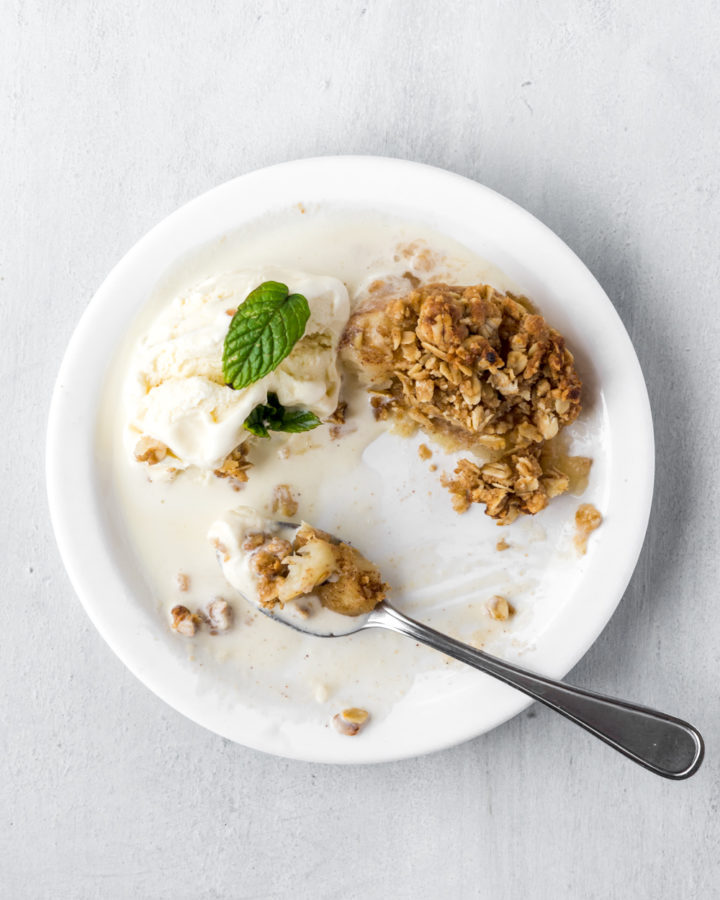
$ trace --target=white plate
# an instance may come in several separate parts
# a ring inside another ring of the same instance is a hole
[[[651,415],[643,377],[630,340],[608,298],[585,266],[559,238],[524,210],[485,187],[445,171],[401,160],[357,157],[328,157],[287,163],[242,176],[193,200],[155,227],[114,268],[86,310],[70,342],[56,384],[49,421],[47,471],[51,515],[63,561],[86,611],[106,641],[137,677],[173,707],[210,730],[250,747],[294,758],[326,762],[376,762],[412,756],[450,746],[494,728],[527,707],[529,700],[506,686],[467,669],[442,682],[420,681],[411,697],[360,738],[348,740],[303,722],[284,723],[265,711],[237,704],[229,709],[226,698],[198,688],[197,674],[168,647],[166,631],[135,602],[136,585],[127,573],[127,548],[108,508],[107,474],[96,450],[96,426],[104,373],[120,339],[161,276],[190,252],[259,218],[301,203],[379,211],[441,231],[497,265],[536,302],[554,325],[567,336],[588,386],[589,399],[602,423],[595,452],[603,476],[594,493],[606,518],[563,598],[524,641],[523,665],[553,677],[563,677],[592,644],[616,608],[634,568],[644,539],[652,496],[654,453]]]

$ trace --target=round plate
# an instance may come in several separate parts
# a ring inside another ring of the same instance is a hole
[[[418,692],[413,707],[401,707],[358,739],[327,740],[327,730],[300,724],[285,727],[258,709],[229,704],[209,691],[198,692],[195,674],[170,649],[158,623],[133,600],[134,586],[126,576],[124,542],[107,511],[106,473],[96,451],[96,426],[105,370],[121,339],[162,274],[190,252],[259,218],[300,202],[379,211],[441,231],[499,267],[531,297],[566,336],[577,357],[591,365],[594,398],[603,418],[602,440],[596,451],[604,469],[600,504],[606,519],[573,584],[572,593],[533,641],[522,661],[527,667],[553,677],[563,677],[593,643],[615,609],[627,585],[641,549],[651,504],[654,463],[652,421],[644,379],[627,333],[605,293],[581,261],[557,236],[524,210],[486,187],[439,169],[400,160],[362,157],[330,157],[294,161],[239,177],[193,200],[157,225],[114,268],[85,311],[66,352],[53,395],[47,444],[47,476],[51,515],[63,561],[85,609],[104,639],[137,677],[174,708],[213,731],[245,745],[287,757],[324,762],[377,762],[412,756],[450,746],[487,731],[520,712],[530,701],[519,693],[483,675],[454,682],[451,690]]]

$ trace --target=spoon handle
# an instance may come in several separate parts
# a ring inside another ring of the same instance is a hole
[[[640,765],[661,776],[677,780],[689,777],[699,769],[704,755],[703,738],[696,729],[684,721],[645,707],[581,689],[535,674],[467,645],[403,615],[387,603],[381,603],[369,616],[366,627],[380,627],[406,635],[498,679],[551,708],[582,727]]]

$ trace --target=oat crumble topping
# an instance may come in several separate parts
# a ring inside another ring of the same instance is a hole
[[[196,613],[192,613],[185,605],[177,605],[172,608],[170,613],[172,618],[171,627],[177,632],[186,637],[192,637],[203,624],[207,626],[211,635],[216,635],[229,629],[232,623],[233,613],[231,605],[223,597],[215,597],[207,606],[205,610],[198,609]]]
[[[432,451],[428,448],[426,444],[421,443],[418,448],[418,455],[421,460],[426,461],[432,458]]]
[[[269,539],[267,535],[263,533],[252,533],[246,537],[241,545],[241,547],[244,551],[251,552],[259,547]]]
[[[376,417],[421,427],[426,432],[455,446],[502,453],[496,470],[486,470],[465,459],[456,470],[457,478],[445,481],[454,496],[454,507],[461,513],[473,502],[487,503],[486,513],[507,523],[522,512],[532,514],[545,507],[549,498],[568,489],[568,479],[557,467],[540,463],[540,448],[580,414],[581,384],[563,337],[530,309],[525,298],[500,293],[488,285],[460,287],[437,283],[420,287],[403,296],[371,301],[352,315],[341,343],[341,354],[369,389]]]
[[[535,514],[546,507],[549,500],[567,490],[569,481],[567,476],[554,466],[543,463],[540,445],[534,445],[516,453],[507,454],[494,462],[479,465],[468,459],[460,459],[454,471],[456,477],[442,476],[441,481],[450,491],[454,508],[459,513],[465,512],[472,503],[484,503],[488,515],[498,520],[499,525],[511,524],[520,514]]]
[[[554,437],[560,427],[574,421],[580,410],[581,385],[562,335],[548,326],[541,316],[529,313],[513,294],[501,294],[487,284],[464,288],[432,283],[390,301],[357,310],[351,317],[341,344],[344,358],[374,390],[378,417],[406,416],[430,432],[451,430],[462,446],[478,445],[506,452]]]
[[[219,468],[214,470],[214,474],[220,478],[226,478],[230,479],[236,489],[248,481],[248,472],[252,465],[247,459],[248,449],[247,444],[243,443],[238,446],[228,455]]]
[[[250,559],[250,569],[256,576],[260,603],[265,606],[272,607],[277,603],[279,587],[284,582],[290,570],[284,560],[292,554],[293,548],[290,542],[264,534],[262,543],[257,549],[253,550]]]

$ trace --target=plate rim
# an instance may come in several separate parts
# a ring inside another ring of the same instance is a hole
[[[413,757],[453,746],[496,728],[532,704],[530,699],[509,689],[505,710],[491,717],[479,728],[471,723],[457,729],[448,737],[429,736],[415,740],[412,747],[362,753],[362,742],[346,742],[348,753],[293,752],[291,748],[279,747],[276,738],[239,739],[208,723],[203,716],[179,705],[166,686],[149,677],[93,602],[93,590],[78,537],[73,527],[75,496],[93,496],[95,502],[90,512],[96,517],[102,515],[97,502],[97,484],[93,481],[94,493],[75,476],[68,477],[68,452],[63,446],[72,417],[72,385],[78,386],[77,357],[117,282],[146,247],[176,231],[183,220],[201,206],[212,205],[212,200],[255,179],[293,170],[306,174],[314,168],[345,177],[353,167],[383,169],[394,174],[460,185],[522,220],[593,283],[596,295],[603,299],[621,341],[630,349],[629,364],[639,425],[637,455],[644,463],[641,482],[637,485],[633,527],[627,541],[624,564],[614,578],[614,600],[606,604],[584,637],[557,667],[561,678],[572,669],[596,641],[618,606],[635,569],[646,534],[652,502],[655,458],[652,417],[647,389],[635,351],[619,315],[599,283],[570,247],[543,223],[525,209],[487,186],[448,170],[394,157],[342,155],[304,158],[257,169],[223,183],[199,195],[165,217],[132,246],[109,272],[79,319],[64,354],[52,394],[46,441],[46,482],[51,521],[65,569],[88,616],[113,651],[141,682],[177,711],[206,728],[253,749],[303,761],[343,763],[377,763]],[[96,422],[74,424],[95,431]]]

